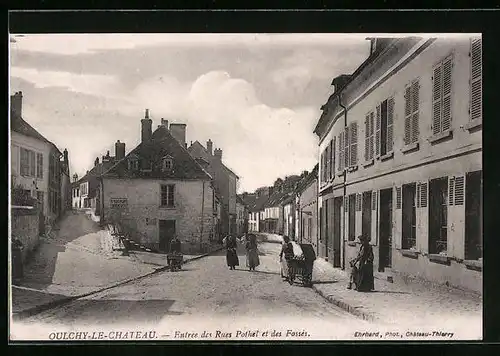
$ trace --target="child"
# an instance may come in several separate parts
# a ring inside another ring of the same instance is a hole
[[[356,265],[357,260],[355,259],[354,259],[350,261],[351,271],[349,283],[347,289],[352,289],[352,284],[354,284],[354,288],[355,290],[357,289],[357,285],[358,269]]]

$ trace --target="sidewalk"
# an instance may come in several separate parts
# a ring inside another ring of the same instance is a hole
[[[388,325],[406,326],[407,325],[446,328],[449,323],[454,325],[458,324],[466,325],[469,332],[482,334],[482,298],[452,290],[447,291],[437,288],[430,288],[417,283],[404,284],[400,282],[396,283],[375,279],[375,292],[363,293],[347,289],[349,278],[349,272],[335,268],[323,259],[319,258],[315,261],[313,273],[313,289],[334,304],[364,319]]]

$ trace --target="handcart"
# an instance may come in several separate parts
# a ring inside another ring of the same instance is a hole
[[[182,254],[174,253],[170,253],[168,254],[167,255],[167,265],[170,271],[176,271],[181,270],[181,267],[183,263],[183,256]]]
[[[312,277],[314,260],[316,259],[316,255],[313,248],[311,244],[299,244],[303,252],[303,256],[295,256],[288,260],[282,259],[281,266],[281,277],[287,280],[292,286],[296,277],[301,284],[307,287],[312,287]]]

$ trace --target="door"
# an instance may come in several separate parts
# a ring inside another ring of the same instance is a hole
[[[466,174],[465,201],[465,258],[468,260],[477,260],[482,257],[482,171],[475,171]]]
[[[334,199],[334,210],[333,215],[334,219],[333,226],[333,249],[334,251],[333,266],[340,268],[341,266],[341,238],[342,240],[341,232],[341,214],[343,197],[338,197]]]
[[[392,189],[385,189],[380,191],[380,225],[379,235],[380,239],[379,254],[379,272],[383,272],[385,268],[390,268],[392,265],[392,211]]]
[[[170,245],[170,243],[176,232],[175,220],[159,220],[159,250],[163,252],[168,252]]]
[[[372,211],[371,207],[372,203],[372,191],[368,191],[363,193],[362,208],[362,235],[367,237],[370,242],[371,240],[371,235],[372,215]]]

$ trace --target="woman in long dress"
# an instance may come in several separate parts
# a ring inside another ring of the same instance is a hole
[[[291,285],[295,277],[295,272],[292,267],[291,260],[294,256],[294,249],[293,245],[290,241],[288,236],[284,236],[283,241],[282,248],[280,254],[280,259],[282,275]]]
[[[372,247],[369,243],[369,241],[363,234],[359,238],[362,243],[358,255],[351,263],[355,266],[359,261],[359,267],[357,267],[357,272],[355,268],[354,270],[355,276],[353,276],[355,286],[357,291],[364,292],[368,292],[374,290],[374,286],[373,265],[374,256]]]
[[[225,240],[225,246],[227,251],[226,254],[226,260],[230,270],[234,270],[235,266],[239,266],[239,261],[238,256],[236,251],[237,247],[237,242],[235,237],[231,236],[227,236]]]
[[[246,252],[246,264],[250,271],[255,271],[256,266],[259,266],[260,262],[258,254],[257,243],[256,236],[253,234],[249,234],[247,240],[245,244]]]

